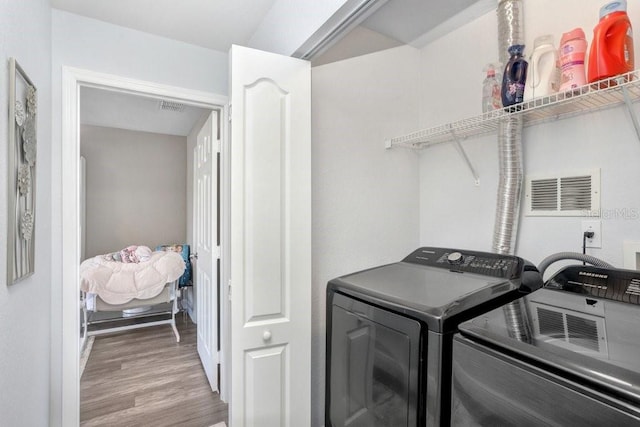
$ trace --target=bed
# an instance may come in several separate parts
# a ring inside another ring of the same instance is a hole
[[[112,260],[111,254],[101,255],[85,260],[80,267],[81,306],[84,325],[81,343],[82,349],[88,337],[98,335],[165,324],[171,325],[177,342],[181,340],[175,321],[175,316],[178,311],[178,281],[185,271],[185,264],[181,254],[169,251],[158,251],[152,253],[148,259],[140,262],[124,262]],[[162,320],[140,322],[135,319],[160,316]],[[93,327],[107,322],[115,324],[127,323],[121,326]],[[102,313],[112,313],[107,317]]]

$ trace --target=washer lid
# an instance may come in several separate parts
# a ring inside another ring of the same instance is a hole
[[[387,265],[341,277],[330,282],[329,289],[359,298],[401,313],[405,313],[427,323],[429,329],[439,332],[454,330],[457,323],[519,296],[523,292],[527,292],[529,288],[523,286],[522,274],[526,264],[521,258],[486,253],[437,248],[420,248],[402,262]],[[536,270],[531,273],[539,278]]]
[[[476,342],[487,344],[500,351],[555,373],[562,372],[566,376],[590,387],[607,390],[640,404],[640,312],[640,306],[556,289],[543,288],[515,302],[511,306],[498,308],[459,325],[460,333]]]

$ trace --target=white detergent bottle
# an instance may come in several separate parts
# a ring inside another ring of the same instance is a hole
[[[539,97],[548,96],[558,91],[559,85],[559,80],[558,55],[557,50],[554,46],[554,40],[552,35],[544,35],[537,37],[534,41],[534,48],[529,60],[529,74],[527,78],[524,95],[524,101],[526,102]]]

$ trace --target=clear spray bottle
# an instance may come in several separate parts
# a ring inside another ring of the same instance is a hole
[[[500,78],[496,74],[496,66],[491,63],[486,65],[483,70],[486,74],[483,84],[482,103],[482,112],[484,113],[495,110],[501,109],[502,107]]]

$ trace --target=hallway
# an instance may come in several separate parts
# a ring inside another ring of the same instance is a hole
[[[169,326],[163,325],[116,334],[96,337],[80,385],[81,405],[80,414],[81,426],[172,426],[207,427],[228,419],[227,404],[221,402],[217,393],[212,393],[208,384],[197,353],[196,340],[196,327],[187,316],[180,315],[176,319],[182,342],[176,343],[174,334]]]

